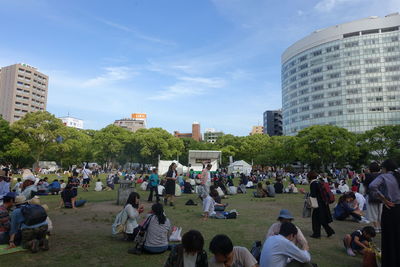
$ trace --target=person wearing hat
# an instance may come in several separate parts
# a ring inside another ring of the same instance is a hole
[[[274,223],[269,229],[266,236],[265,241],[270,237],[279,234],[282,223],[289,222],[293,222],[294,218],[290,212],[290,211],[286,209],[282,209],[278,217],[278,222]],[[296,225],[297,231],[297,233],[293,241],[294,244],[301,249],[305,249],[308,248],[308,243],[301,230]]]
[[[17,235],[21,234],[21,243],[22,247],[26,249],[30,249],[32,253],[38,252],[40,248],[44,250],[48,250],[49,248],[48,239],[47,241],[46,236],[48,229],[48,224],[46,220],[36,224],[32,225],[25,225],[25,218],[23,214],[22,209],[27,202],[27,200],[24,195],[20,195],[15,198],[15,204],[16,208],[11,215],[11,224],[9,244],[9,248],[17,247],[15,243]]]
[[[29,200],[34,197],[37,193],[38,189],[37,190],[37,186],[35,183],[37,179],[36,178],[34,175],[29,175],[25,177],[24,176],[23,181],[21,193],[25,198],[27,200]]]
[[[10,222],[10,214],[9,214],[11,209],[14,204],[15,197],[15,193],[11,192],[9,193],[3,197],[3,203],[0,207],[0,244],[8,244],[9,240]]]

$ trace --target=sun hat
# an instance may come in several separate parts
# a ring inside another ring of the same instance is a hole
[[[25,176],[23,179],[24,181],[29,180],[33,182],[36,182],[36,178],[33,174],[31,175]]]
[[[39,196],[35,196],[30,200],[28,202],[29,204],[38,205],[40,205],[40,200]]]
[[[23,204],[27,202],[25,197],[26,196],[20,195],[16,197],[15,200],[15,205]]]
[[[280,212],[278,219],[282,218],[285,219],[294,219],[294,218],[290,212],[288,212],[290,211],[286,209],[282,209]]]

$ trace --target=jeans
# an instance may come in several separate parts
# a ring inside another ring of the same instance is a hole
[[[168,250],[169,246],[168,245],[166,246],[158,247],[154,247],[144,246],[144,250],[146,253],[155,254],[159,254],[163,253]]]
[[[80,207],[84,206],[84,204],[88,201],[84,200],[79,200],[75,201],[75,207]]]
[[[30,244],[29,242],[35,239],[39,240],[39,241],[45,238],[48,230],[48,225],[42,225],[41,227],[35,228],[22,229],[22,242],[21,240],[22,247],[26,249],[29,248]]]
[[[148,201],[152,202],[153,198],[153,192],[155,192],[156,200],[158,203],[160,200],[158,192],[158,187],[156,186],[150,186],[150,193],[148,199]]]

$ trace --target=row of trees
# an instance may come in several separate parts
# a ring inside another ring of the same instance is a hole
[[[36,162],[43,160],[56,161],[65,168],[83,162],[96,162],[104,166],[111,165],[116,166],[131,162],[156,164],[159,156],[163,159],[175,159],[179,158],[181,163],[187,164],[188,150],[222,150],[223,163],[227,164],[230,156],[236,159],[241,159],[258,165],[285,166],[298,162],[320,169],[325,168],[334,164],[338,167],[349,165],[357,168],[371,160],[383,161],[387,156],[400,161],[400,125],[394,126],[384,126],[375,128],[362,134],[351,133],[345,129],[329,125],[308,127],[299,132],[297,136],[277,136],[257,135],[241,137],[230,135],[225,135],[219,138],[215,144],[200,142],[187,138],[179,139],[160,128],[142,129],[134,133],[114,125],[110,125],[100,130],[81,130],[67,127],[58,119],[48,112],[37,112],[27,114],[24,118],[11,125],[0,117],[0,163],[11,164],[17,168],[29,166]]]

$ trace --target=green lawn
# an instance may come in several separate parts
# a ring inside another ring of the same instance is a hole
[[[168,254],[132,256],[125,251],[132,245],[111,236],[111,225],[115,215],[121,208],[115,205],[116,191],[104,192],[80,192],[78,196],[88,200],[88,204],[84,207],[76,210],[57,209],[59,202],[59,196],[45,196],[41,198],[43,203],[48,204],[50,208],[49,215],[54,225],[54,230],[50,240],[50,251],[33,254],[23,252],[2,256],[1,261],[1,266],[110,266],[162,266]],[[311,218],[301,218],[303,203],[303,194],[279,195],[273,199],[253,199],[251,191],[244,195],[236,195],[223,201],[229,204],[229,209],[237,209],[239,213],[237,220],[213,220],[203,221],[200,216],[201,212],[201,206],[185,206],[184,203],[190,198],[198,202],[195,195],[185,195],[177,199],[175,207],[166,207],[166,213],[174,225],[183,227],[183,231],[194,229],[200,230],[205,237],[207,251],[209,242],[214,235],[222,233],[230,236],[234,244],[250,248],[254,240],[263,240],[269,226],[275,222],[280,209],[285,208],[290,210],[296,218],[295,222],[302,230],[307,238],[311,233]],[[330,239],[324,237],[319,240],[309,239],[313,262],[317,263],[320,267],[339,266],[361,266],[361,256],[352,258],[346,255],[341,241],[344,235],[362,227],[362,224],[351,222],[339,222],[335,221],[332,225],[337,235]],[[147,212],[150,207],[146,200],[149,193],[138,190],[144,203]],[[94,183],[91,188],[93,191]]]

